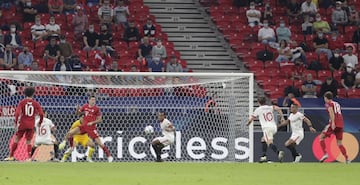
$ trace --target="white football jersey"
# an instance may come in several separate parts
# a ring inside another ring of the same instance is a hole
[[[160,124],[162,130],[162,134],[167,137],[174,137],[174,131],[166,131],[165,129],[169,128],[172,124],[169,120],[165,118]]]
[[[273,114],[274,108],[275,107],[267,105],[263,105],[257,108],[256,108],[252,115],[254,117],[258,117],[262,128],[277,128],[274,118],[274,112]]]
[[[51,128],[55,126],[51,120],[47,118],[44,118],[42,123],[39,128],[38,124],[39,120],[40,119],[36,119],[35,124],[36,124],[35,126],[36,134],[36,138],[51,138]]]
[[[292,112],[288,118],[290,121],[291,128],[292,132],[302,132],[304,131],[303,126],[303,121],[305,117],[302,113],[298,112],[297,111],[294,115]]]

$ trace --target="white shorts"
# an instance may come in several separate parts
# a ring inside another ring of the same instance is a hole
[[[161,141],[159,142],[161,143],[165,146],[167,146],[173,143],[174,143],[174,139],[173,137],[169,137],[163,136],[161,137],[157,137],[153,139],[153,141],[157,140]]]
[[[51,138],[36,137],[34,144],[35,146],[44,145],[51,145],[55,143],[55,140]]]
[[[276,134],[277,130],[277,128],[273,127],[266,127],[262,129],[263,131],[263,137],[266,143],[267,142],[270,140],[273,140],[273,136]]]
[[[296,145],[299,145],[300,143],[304,138],[304,133],[295,132],[294,131],[290,137],[291,140],[295,141]]]

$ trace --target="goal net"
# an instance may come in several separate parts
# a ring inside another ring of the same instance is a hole
[[[168,118],[176,128],[175,143],[163,149],[162,158],[167,161],[232,161],[247,162],[252,161],[252,131],[245,125],[253,106],[253,75],[249,73],[138,73],[100,72],[75,72],[33,71],[0,71],[0,104],[1,111],[0,116],[0,159],[5,158],[9,153],[9,145],[13,141],[14,129],[14,115],[17,104],[24,96],[23,91],[26,86],[32,86],[36,88],[35,98],[48,113],[48,118],[52,120],[58,129],[53,134],[58,141],[62,140],[73,122],[79,118],[74,115],[76,105],[82,105],[88,102],[88,96],[94,94],[97,98],[96,104],[100,107],[103,117],[102,123],[98,124],[98,130],[102,140],[109,149],[115,161],[153,161],[155,154],[149,144],[154,137],[162,135],[156,113],[161,110],[166,112]],[[52,146],[42,146],[35,154],[35,158],[46,160],[52,156]],[[79,146],[72,153],[71,161],[78,161],[85,156],[86,149]],[[25,147],[23,137],[15,154],[15,158],[21,160],[25,159]],[[101,148],[97,147],[93,157],[94,161],[105,161],[106,157]],[[147,125],[152,125],[155,129],[154,134],[145,134],[144,129]]]

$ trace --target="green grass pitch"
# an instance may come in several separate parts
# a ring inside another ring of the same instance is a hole
[[[318,163],[271,163],[267,164],[251,163],[177,163],[170,162],[158,163],[130,163],[126,162],[108,163],[42,163],[0,162],[0,185],[67,185],[71,184],[80,185],[343,185],[356,185],[360,184],[359,175],[360,163],[343,164],[339,163],[324,164]]]

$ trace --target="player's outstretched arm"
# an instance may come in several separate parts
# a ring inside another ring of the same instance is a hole
[[[280,115],[281,119],[281,123],[285,121],[283,113],[281,109],[279,109],[281,108],[277,106],[273,106],[275,111]]]
[[[282,124],[277,125],[278,128],[288,125],[290,122],[290,120],[285,120],[280,123]]]
[[[308,125],[310,132],[314,132],[313,133],[317,131],[315,130],[317,129],[313,128],[312,123],[306,116],[304,119],[304,122]]]
[[[79,116],[81,113],[81,108],[78,104],[76,107],[75,115]]]
[[[255,117],[253,116],[251,116],[248,121],[246,125],[247,126],[248,126],[254,121]]]

